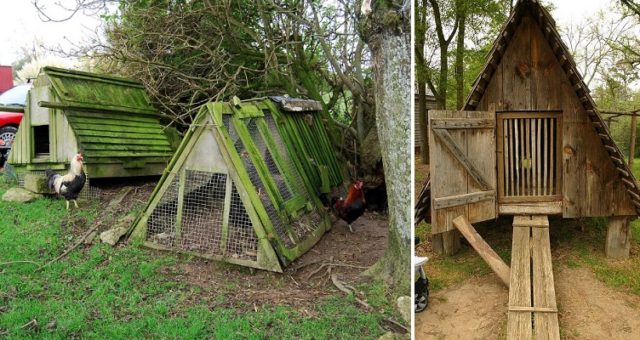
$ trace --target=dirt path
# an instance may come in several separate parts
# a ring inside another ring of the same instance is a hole
[[[571,268],[563,267],[555,271],[556,294],[560,312],[561,335],[563,339],[640,339],[640,297],[623,293],[610,288],[596,278],[593,273],[586,268]],[[506,335],[506,313],[508,301],[508,291],[492,273],[481,278],[475,278],[456,286],[444,289],[432,295],[429,308],[416,316],[416,339],[503,339]]]
[[[481,278],[475,278],[467,281],[460,285],[444,289],[433,294],[430,299],[430,304],[427,310],[416,315],[416,339],[501,339],[500,334],[505,334],[508,291],[494,275],[488,275]]]
[[[560,321],[563,339],[640,339],[640,297],[618,292],[606,286],[593,275],[587,268],[562,268],[556,275],[556,290],[557,298],[560,309]]]

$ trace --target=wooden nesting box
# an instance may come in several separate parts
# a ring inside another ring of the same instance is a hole
[[[197,116],[151,197],[147,206],[134,224],[133,236],[152,248],[176,251],[221,261],[257,268],[278,271],[312,247],[331,226],[327,213],[319,198],[333,187],[340,187],[343,182],[343,170],[338,164],[320,116],[321,106],[319,102],[279,97],[231,103],[216,102],[204,105]]]
[[[468,97],[463,111],[430,111],[430,136],[432,229],[439,248],[445,252],[456,249],[457,238],[454,234],[452,220],[463,214],[471,223],[493,219],[500,215],[559,215],[566,218],[606,216],[611,221],[606,253],[614,257],[628,256],[629,220],[638,215],[640,204],[640,191],[637,183],[602,119],[578,70],[549,13],[536,0],[523,0],[518,2],[513,14],[503,27]],[[619,247],[608,244],[621,244],[622,256],[616,255]]]
[[[71,157],[80,151],[84,154],[86,172],[90,178],[145,176],[162,174],[173,153],[168,139],[159,120],[160,116],[151,104],[141,83],[118,77],[49,67],[45,67],[41,71],[28,95],[26,108],[8,162],[19,172],[40,173],[46,169],[65,171]]]

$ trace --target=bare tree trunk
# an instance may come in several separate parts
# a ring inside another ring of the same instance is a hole
[[[394,284],[395,291],[407,296],[410,291],[409,286],[411,247],[410,237],[411,231],[411,147],[410,143],[411,105],[411,60],[410,7],[405,9],[403,4],[395,4],[390,1],[376,1],[372,12],[363,11],[365,21],[361,32],[365,35],[372,52],[375,80],[374,87],[377,129],[381,147],[389,205],[389,239],[385,255],[369,270],[369,274],[375,274]],[[365,0],[364,9],[366,4],[371,5],[372,0]],[[400,12],[396,12],[395,8],[403,8]]]
[[[418,82],[418,106],[415,113],[419,118],[419,124],[420,134],[422,139],[420,147],[420,151],[421,161],[424,164],[429,164],[428,135],[428,121],[427,117],[426,96],[426,84],[423,82]]]
[[[466,24],[466,14],[464,8],[458,8],[458,29],[456,46],[455,65],[456,94],[456,107],[459,111],[462,109],[464,97],[464,43]],[[460,7],[463,6],[459,4]]]
[[[637,122],[637,116],[633,115],[631,119],[631,132],[629,150],[629,156],[628,163],[629,167],[633,170],[633,167],[635,155],[636,138]]]

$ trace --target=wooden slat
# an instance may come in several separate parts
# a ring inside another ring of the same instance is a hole
[[[508,309],[509,312],[518,312],[539,313],[557,313],[558,311],[557,309],[551,308],[532,307],[516,306],[509,306]]]
[[[495,251],[486,243],[467,219],[463,216],[459,216],[453,220],[453,223],[463,236],[468,240],[471,245],[498,276],[508,288],[510,284],[510,270],[509,268]]]
[[[434,198],[433,203],[435,209],[439,209],[457,206],[484,201],[492,199],[495,195],[495,190],[490,190],[488,191],[476,192],[472,193],[450,196],[438,198]]]
[[[542,150],[541,151],[542,145],[541,141],[542,137],[541,131],[542,119],[537,119],[537,140],[535,165],[536,167],[536,180],[537,186],[536,195],[545,195],[542,191],[542,187],[541,180],[542,179],[541,172],[541,168],[542,156],[541,158]]]
[[[525,180],[523,182],[523,196],[530,196],[531,194],[530,190],[531,186],[531,146],[530,123],[530,119],[525,119],[524,122],[524,149],[525,155],[522,160],[526,162],[526,164],[523,164],[524,176]]]
[[[549,223],[547,215],[519,215],[515,216],[514,215],[513,224],[514,227],[549,227]]]
[[[546,195],[550,194],[549,187],[548,177],[549,173],[548,174],[549,158],[549,147],[547,147],[543,153],[543,194]],[[543,119],[544,140],[549,142],[548,135],[548,123],[551,119]],[[552,145],[551,143],[547,145]]]
[[[503,125],[505,128],[503,132],[504,137],[503,142],[505,150],[504,153],[504,161],[503,166],[505,174],[504,183],[504,190],[505,190],[504,194],[508,196],[511,194],[510,189],[511,188],[510,184],[511,180],[510,176],[511,164],[511,151],[510,144],[511,140],[510,137],[511,133],[509,128],[510,120],[503,120]]]
[[[531,295],[531,284],[530,239],[530,228],[513,227],[511,270],[509,296],[509,306],[532,306]],[[508,312],[507,339],[531,339],[532,335],[532,313],[528,313]]]
[[[506,215],[518,215],[522,214],[539,215],[557,215],[562,214],[562,204],[561,200],[556,202],[523,203],[501,204],[499,206],[499,213]]]
[[[515,196],[519,196],[521,192],[520,189],[521,176],[520,169],[520,144],[521,146],[519,135],[520,137],[520,125],[519,127],[520,120],[514,118],[513,122],[514,126],[514,138],[515,156],[514,160],[515,166],[516,181],[515,182]]]
[[[494,121],[490,119],[458,118],[441,118],[433,121],[431,127],[434,129],[467,129],[490,128],[494,128]]]
[[[451,153],[465,169],[468,173],[479,185],[484,192],[490,189],[490,186],[487,181],[480,172],[476,169],[474,165],[470,163],[465,155],[462,151],[457,145],[449,133],[445,130],[439,129],[432,130],[436,136],[438,136],[442,142]]]
[[[558,193],[559,188],[555,187],[553,166],[555,149],[554,147],[550,147],[549,150],[549,194],[552,195]],[[550,128],[549,135],[549,145],[555,145],[554,137],[555,135],[555,130],[557,127],[555,123],[558,121],[550,118],[549,123]]]
[[[555,294],[555,290],[550,247],[549,231],[548,228],[533,228],[531,232],[532,234],[532,271],[533,307],[543,309],[548,308],[553,310],[557,310]],[[559,332],[558,316],[557,313],[534,313],[534,331],[537,339],[560,339]]]

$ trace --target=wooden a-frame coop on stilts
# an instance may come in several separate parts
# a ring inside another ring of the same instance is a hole
[[[430,204],[434,250],[448,254],[455,253],[460,245],[460,231],[510,288],[507,335],[509,339],[559,338],[557,313],[549,239],[549,214],[565,218],[608,217],[609,221],[605,250],[606,256],[623,259],[629,257],[630,237],[629,222],[637,217],[640,206],[640,191],[637,183],[602,119],[594,102],[555,26],[555,22],[537,0],[520,0],[498,36],[483,68],[472,88],[463,111],[429,111],[431,197],[421,197],[415,211],[425,212],[425,206]],[[507,267],[474,230],[471,223],[495,219],[500,215],[514,215],[511,266]]]
[[[133,237],[142,240],[148,247],[182,252],[216,260],[273,271],[279,271],[312,247],[331,226],[328,214],[318,197],[343,186],[343,172],[337,161],[329,138],[322,121],[320,102],[282,97],[259,100],[209,103],[202,107],[153,193],[147,206],[134,224]]]

